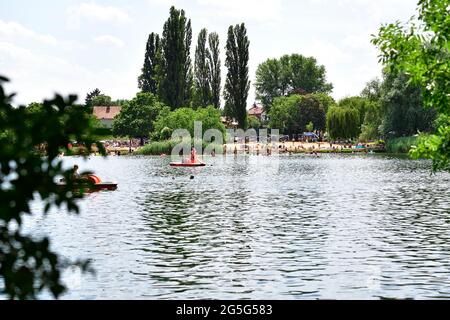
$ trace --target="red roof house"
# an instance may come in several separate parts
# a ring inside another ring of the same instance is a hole
[[[262,107],[257,105],[255,102],[252,107],[248,110],[248,115],[251,115],[256,117],[260,120],[262,121],[266,121],[267,120],[267,116]]]
[[[111,128],[115,116],[116,117],[120,112],[122,107],[120,106],[94,106],[93,109],[93,115],[106,127]]]

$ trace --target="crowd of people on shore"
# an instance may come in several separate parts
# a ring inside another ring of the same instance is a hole
[[[140,139],[132,139],[130,140],[103,140],[101,141],[106,149],[126,148],[130,148],[130,147],[134,150],[138,148],[140,145]]]
[[[303,152],[316,153],[324,150],[338,152],[347,149],[347,150],[362,151],[368,151],[370,148],[369,144],[364,144],[360,143],[356,144],[346,143],[320,142],[281,142],[276,144],[254,143],[232,144],[225,144],[223,147],[223,153],[234,153],[262,154],[266,153],[270,154],[276,150],[279,153],[294,153]]]

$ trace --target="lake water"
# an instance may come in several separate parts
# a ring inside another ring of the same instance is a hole
[[[91,157],[86,163],[79,158],[64,158],[67,166],[78,163],[81,170],[92,169],[105,180],[119,182],[118,191],[89,194],[80,204],[81,214],[52,213],[47,217],[38,216],[27,220],[26,229],[36,235],[49,234],[53,242],[53,248],[68,258],[91,258],[97,275],[81,275],[76,272],[66,272],[64,278],[70,290],[63,298],[68,299],[309,299],[450,298],[450,173],[430,174],[430,162],[375,155],[326,155],[316,158],[306,155],[286,156],[279,157],[249,156],[205,158],[208,166],[201,168],[170,168],[170,158],[152,157]]]

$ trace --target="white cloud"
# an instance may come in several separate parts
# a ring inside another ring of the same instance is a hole
[[[107,45],[114,46],[118,48],[121,48],[125,46],[125,42],[120,39],[111,35],[104,35],[96,37],[93,40],[97,43]]]
[[[174,0],[148,0],[148,2],[150,5],[167,6],[172,6],[172,5],[176,6],[177,4],[178,3]]]
[[[340,47],[330,42],[326,42],[315,40],[308,46],[304,48],[303,53],[306,56],[312,56],[316,58],[319,64],[327,66],[336,65],[348,62],[351,57],[346,54]]]
[[[242,19],[243,21],[254,20],[258,22],[268,22],[279,21],[281,18],[281,0],[229,0],[225,1],[221,0],[197,0],[198,4],[213,10],[212,16],[221,15]]]
[[[52,98],[55,92],[65,95],[72,94],[78,94],[79,102],[83,100],[86,93],[93,88],[100,86],[106,92],[114,94],[113,99],[127,97],[131,96],[136,91],[135,76],[135,70],[130,70],[130,72],[120,73],[113,69],[102,69],[92,70],[92,68],[73,62],[52,53],[47,54],[31,50],[12,43],[0,41],[0,70],[2,70],[2,74],[8,76],[11,82],[8,84],[9,92],[18,92],[14,102],[16,104],[27,104],[33,101],[41,101],[45,98]]]
[[[19,23],[13,21],[9,22],[4,21],[0,19],[0,36],[10,38],[18,38],[20,37],[30,39],[46,44],[56,45],[58,42],[56,38],[50,35],[43,35],[36,32],[24,26]]]
[[[25,48],[20,47],[12,43],[8,42],[0,42],[0,65],[2,68],[6,68],[6,62],[14,62],[18,63],[22,66],[24,65],[28,65],[43,62],[29,50]]]
[[[103,22],[126,23],[132,22],[128,14],[124,11],[116,7],[110,6],[104,6],[93,3],[81,3],[80,5],[74,6],[69,7],[68,11],[69,17],[67,22],[69,27],[73,29],[79,29],[83,21],[84,20],[97,22],[98,21]]]

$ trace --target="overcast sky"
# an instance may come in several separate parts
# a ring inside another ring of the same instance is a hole
[[[345,96],[359,94],[367,81],[380,75],[381,68],[377,61],[377,51],[370,42],[370,35],[376,32],[381,24],[398,20],[405,21],[414,14],[417,0],[179,0],[112,0],[108,1],[50,0],[16,0],[12,1],[0,0],[0,73],[10,78],[12,83],[7,86],[8,90],[18,92],[15,103],[26,103],[52,97],[54,92],[78,94],[82,102],[86,93],[97,87],[114,99],[130,99],[137,93],[137,78],[143,63],[146,42],[149,32],[161,33],[171,5],[184,9],[188,18],[192,20],[194,39],[190,54],[194,54],[197,33],[204,27],[219,34],[221,43],[222,66],[224,62],[224,48],[228,26],[245,22],[250,42],[250,78],[252,82],[248,103],[252,104],[255,98],[253,85],[256,67],[267,59],[293,53],[316,57],[319,63],[326,66],[328,80],[335,86],[332,95],[336,100]],[[224,80],[226,69],[223,65],[222,71]]]

